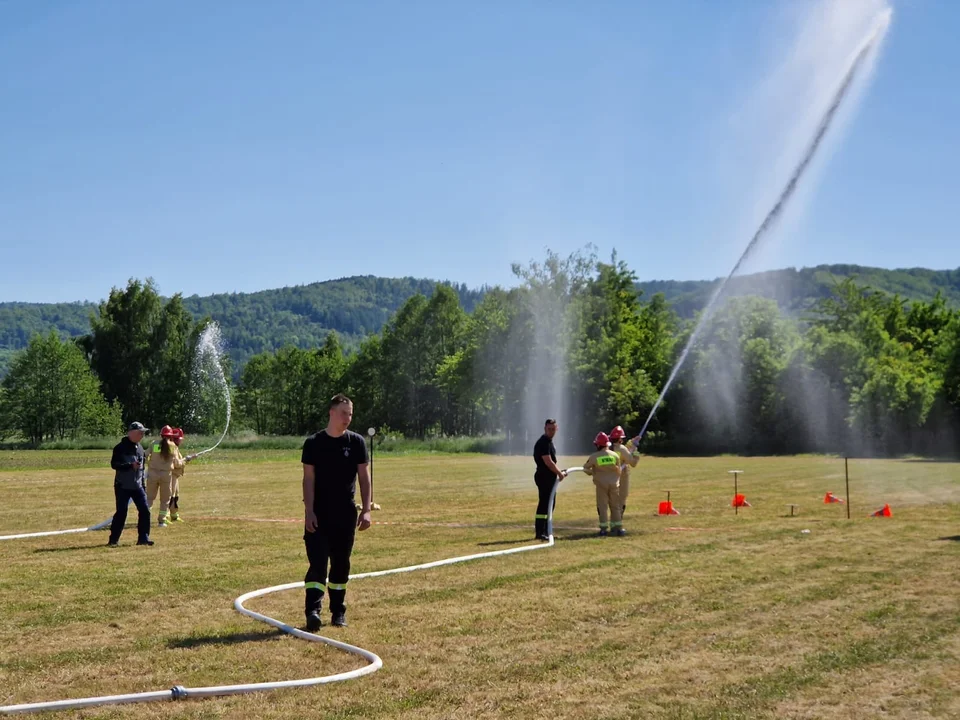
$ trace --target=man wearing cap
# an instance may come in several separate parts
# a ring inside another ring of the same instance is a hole
[[[155,543],[149,538],[150,524],[150,512],[145,490],[144,472],[145,454],[140,443],[148,429],[139,422],[134,422],[129,425],[127,435],[113,449],[111,466],[115,471],[114,487],[116,503],[116,511],[113,517],[108,547],[116,547],[125,525],[129,501],[133,501],[138,511],[138,545],[151,545]]]

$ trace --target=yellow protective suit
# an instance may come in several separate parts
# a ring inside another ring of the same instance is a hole
[[[154,445],[147,459],[147,503],[151,507],[159,492],[160,500],[160,506],[158,516],[158,525],[166,526],[171,497],[175,497],[174,487],[178,487],[177,480],[182,473],[185,462],[176,444],[170,441],[168,456],[164,457],[160,442]]]
[[[179,512],[179,480],[184,474],[186,464],[195,459],[196,455],[189,455],[182,458],[182,462],[175,467],[172,472],[170,510],[170,520],[176,522],[180,521]],[[177,448],[179,454],[179,446]]]
[[[621,470],[619,488],[619,501],[621,509],[621,514],[625,514],[626,503],[629,492],[630,484],[630,472],[632,467],[636,467],[640,456],[638,450],[634,449],[632,440],[628,440],[626,444],[618,443],[612,443],[611,449],[618,453],[621,463]]]
[[[619,495],[619,481],[621,473],[621,463],[619,454],[607,447],[599,449],[586,460],[583,466],[584,472],[588,475],[592,476],[596,489],[597,508],[601,535],[606,535],[609,528],[622,535],[622,516]],[[608,507],[610,520],[608,523]]]

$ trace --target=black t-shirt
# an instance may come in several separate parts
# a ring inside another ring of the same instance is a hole
[[[555,473],[547,467],[542,458],[545,455],[549,455],[555,464],[557,457],[555,446],[551,438],[544,434],[539,438],[534,447],[534,457],[536,465],[535,477],[551,479],[556,477]]]
[[[301,463],[315,466],[315,474],[314,509],[318,513],[330,505],[336,506],[346,502],[353,503],[356,488],[357,466],[368,463],[367,447],[363,436],[349,430],[339,437],[332,437],[323,430],[308,437],[304,442],[301,459]]]

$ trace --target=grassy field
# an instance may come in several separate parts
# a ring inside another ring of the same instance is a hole
[[[226,698],[95,708],[70,714],[88,718],[746,718],[960,718],[960,464],[918,461],[850,461],[851,507],[822,504],[825,492],[844,493],[844,462],[828,458],[643,459],[634,476],[624,538],[597,538],[593,486],[582,473],[569,476],[558,494],[554,548],[350,583],[347,627],[321,632],[380,654],[385,666],[370,677],[331,685]],[[299,453],[292,450],[224,450],[190,465],[180,488],[185,523],[153,531],[156,547],[135,547],[135,529],[129,524],[118,549],[107,549],[105,531],[0,542],[0,705],[108,694],[309,677],[361,667],[362,659],[294,638],[235,613],[233,598],[257,588],[302,580],[306,565],[302,542]],[[474,455],[383,457],[375,466],[377,525],[358,537],[352,568],[358,573],[532,543],[535,498],[530,459]],[[111,474],[103,451],[0,453],[0,534],[83,527],[112,514]],[[248,607],[301,627],[302,589],[253,600]],[[753,506],[733,513],[732,468],[743,469],[739,487]],[[656,506],[669,489],[680,516],[656,517]],[[886,502],[892,506],[893,518],[868,517]]]

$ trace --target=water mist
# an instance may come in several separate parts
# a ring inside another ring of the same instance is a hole
[[[228,385],[221,362],[223,347],[222,335],[219,326],[215,323],[211,322],[203,331],[199,339],[191,371],[191,377],[196,396],[203,398],[204,394],[203,390],[211,388],[221,392],[225,401],[226,419],[222,434],[213,446],[198,453],[200,455],[207,453],[219,446],[226,434],[229,427],[231,416],[231,399]],[[194,408],[194,415],[198,415],[198,410]]]
[[[811,116],[818,118],[812,137],[806,144],[801,156],[790,163],[792,169],[781,192],[765,215],[733,268],[712,295],[639,434],[636,439],[641,439],[688,356],[719,307],[730,281],[758,251],[770,236],[815,158],[846,99],[860,89],[869,72],[890,23],[891,11],[886,5],[873,0],[853,1],[846,3],[819,3],[811,7],[783,66],[799,84],[805,77],[807,84],[800,93],[797,87],[782,88],[781,96],[791,98],[798,97],[809,104],[787,132],[788,137],[796,137],[796,127],[808,127]],[[697,404],[714,409],[724,408],[735,418],[740,379],[734,367],[716,369],[709,378],[697,383],[698,392],[708,392],[712,397],[699,399]],[[781,67],[772,77],[785,77]],[[731,364],[739,364],[739,358],[729,358]],[[865,28],[854,34],[851,29]],[[776,164],[783,165],[782,155]],[[798,71],[805,67],[805,74]]]

